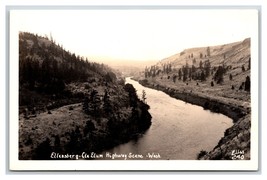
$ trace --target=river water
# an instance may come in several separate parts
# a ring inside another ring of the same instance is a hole
[[[214,113],[203,109],[202,107],[190,104],[185,102],[171,97],[163,92],[148,88],[141,85],[136,81],[126,78],[126,83],[129,83],[133,85],[137,91],[138,96],[141,98],[143,89],[145,90],[147,99],[146,100],[150,107],[149,111],[152,116],[152,123],[149,129],[137,139],[124,144],[119,145],[103,153],[118,154],[130,154],[143,155],[142,159],[150,159],[147,155],[153,153],[158,155],[151,159],[171,160],[194,160],[197,158],[197,154],[202,150],[208,151],[212,150],[223,136],[225,130],[233,125],[232,119],[222,114]]]

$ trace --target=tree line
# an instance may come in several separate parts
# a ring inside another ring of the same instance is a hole
[[[20,86],[23,86],[30,89],[30,90],[39,89],[47,93],[56,93],[61,92],[65,89],[65,84],[75,81],[79,81],[82,82],[87,81],[96,77],[110,82],[115,80],[116,76],[109,67],[103,64],[99,64],[94,62],[90,62],[87,58],[85,59],[74,53],[67,51],[60,45],[56,45],[54,41],[49,41],[48,37],[43,37],[29,33],[25,32],[19,34],[19,82]]]
[[[145,78],[149,78],[151,77],[153,78],[160,75],[166,74],[168,79],[172,80],[175,83],[177,80],[185,82],[193,80],[198,81],[205,82],[210,76],[212,80],[211,82],[211,86],[214,86],[215,82],[217,84],[222,84],[224,81],[226,73],[231,69],[232,69],[232,65],[226,66],[225,63],[220,64],[222,65],[216,66],[211,66],[209,59],[199,61],[198,65],[195,58],[193,59],[192,60],[192,65],[189,65],[187,61],[186,62],[182,67],[177,69],[172,67],[172,63],[167,63],[160,66],[155,65],[148,67],[146,67],[144,72]],[[243,83],[240,85],[239,90],[251,91],[250,90],[250,78],[248,75]],[[244,65],[241,66],[242,72],[245,72],[246,70],[250,70],[251,66],[250,57],[247,69],[246,69]],[[231,81],[233,80],[233,76],[230,72],[229,76],[229,80]],[[208,46],[207,51],[207,55],[210,56],[210,50]],[[189,58],[193,58],[193,54],[192,53],[189,57]],[[203,55],[201,53],[200,56],[202,58]],[[234,89],[234,85],[233,84],[232,89]]]

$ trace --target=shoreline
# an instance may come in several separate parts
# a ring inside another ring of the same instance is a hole
[[[242,159],[250,160],[250,139],[251,117],[251,109],[248,105],[236,104],[229,102],[228,103],[217,98],[212,97],[207,95],[203,96],[192,92],[188,92],[181,90],[177,88],[165,87],[159,84],[154,83],[144,80],[140,80],[132,78],[137,81],[142,85],[146,87],[164,92],[172,97],[192,104],[197,105],[216,113],[220,113],[225,115],[233,119],[233,126],[227,129],[226,130],[223,137],[219,141],[212,151],[208,152],[207,153],[204,149],[201,156],[199,156],[199,159],[212,160],[222,159],[229,160],[233,159],[233,152],[235,151],[243,153]]]

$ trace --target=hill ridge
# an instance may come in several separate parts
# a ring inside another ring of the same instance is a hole
[[[233,42],[226,44],[211,46],[197,47],[187,48],[180,52],[172,55],[161,60],[155,65],[159,66],[163,66],[165,64],[172,64],[174,68],[181,68],[187,61],[191,66],[194,59],[198,62],[201,60],[204,61],[208,59],[215,65],[220,65],[225,58],[225,62],[227,62],[231,59],[231,63],[236,63],[240,58],[237,61],[230,57],[234,55],[232,51],[236,50],[239,51],[243,48],[245,48],[246,57],[250,56],[250,42],[251,38],[247,38],[245,39],[241,41]],[[210,50],[210,55],[208,52],[208,47]]]

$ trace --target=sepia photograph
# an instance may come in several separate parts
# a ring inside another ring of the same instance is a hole
[[[259,62],[258,51],[258,22],[258,9],[238,9],[228,8],[208,9],[137,7],[129,9],[124,7],[70,9],[10,10],[10,21],[9,45],[10,55],[10,127],[10,170],[99,170],[234,170],[258,170],[258,67]]]

